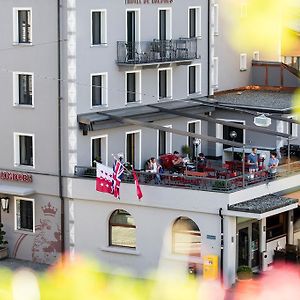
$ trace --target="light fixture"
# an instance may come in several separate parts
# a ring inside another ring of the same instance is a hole
[[[229,134],[231,139],[234,140],[235,140],[235,139],[237,136],[237,132],[233,130],[234,131],[229,132],[231,133]]]
[[[1,206],[2,210],[7,212],[8,214],[9,212],[9,197],[2,197],[1,200]]]
[[[264,152],[263,151],[260,155],[260,157],[261,159],[266,160],[267,156],[268,155]]]
[[[256,126],[263,127],[269,127],[271,124],[271,118],[268,117],[264,114],[262,114],[256,117],[254,117],[254,123]]]
[[[193,145],[195,145],[197,147],[200,145],[201,141],[199,138],[195,138],[193,141]]]

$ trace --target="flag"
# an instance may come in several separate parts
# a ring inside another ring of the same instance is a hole
[[[115,160],[113,168],[113,191],[114,197],[120,199],[120,192],[119,192],[121,180],[122,180],[122,176],[124,171],[124,167],[122,163],[118,160]]]
[[[138,178],[134,169],[132,169],[132,173],[133,175],[136,188],[136,193],[139,200],[143,197],[143,196],[138,180]]]
[[[97,169],[96,178],[96,190],[100,192],[106,193],[113,194],[113,169],[109,167],[97,162],[96,165],[96,171]]]

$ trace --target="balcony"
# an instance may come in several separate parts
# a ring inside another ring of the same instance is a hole
[[[249,173],[239,175],[229,178],[224,174],[224,170],[218,169],[211,170],[206,176],[189,176],[182,174],[172,174],[168,173],[160,174],[160,183],[158,184],[155,178],[156,174],[142,171],[135,171],[139,179],[139,183],[143,185],[150,185],[164,187],[182,188],[196,190],[225,193],[229,193],[256,185],[271,181],[275,181],[285,177],[293,176],[300,173],[300,160],[292,163],[280,165],[278,168],[276,176],[271,176],[266,170],[262,170],[250,175]],[[89,178],[96,178],[96,169],[92,167],[75,166],[74,174],[76,177]],[[129,183],[134,183],[134,179],[131,173],[125,173],[122,182]]]
[[[117,41],[117,63],[120,65],[133,65],[131,66],[140,65],[156,65],[168,63],[179,63],[185,64],[190,62],[195,59],[199,58],[197,51],[197,39],[193,38],[182,38],[175,40],[158,40],[137,42],[131,43],[123,41]]]

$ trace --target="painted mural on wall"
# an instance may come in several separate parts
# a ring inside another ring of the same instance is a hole
[[[18,257],[18,251],[24,250],[26,248],[31,249],[32,261],[39,263],[51,264],[55,262],[59,256],[61,252],[61,230],[60,226],[57,222],[56,216],[58,209],[49,203],[41,208],[42,213],[39,222],[35,227],[35,234],[21,234],[17,240],[12,254],[13,257]]]

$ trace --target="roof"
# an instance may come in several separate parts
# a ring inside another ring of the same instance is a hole
[[[297,199],[288,198],[272,194],[271,194],[269,195],[268,195],[257,198],[229,206],[228,210],[257,214],[261,214],[281,208],[291,205],[295,204],[299,204]]]
[[[258,109],[271,111],[278,110],[278,111],[287,110],[291,109],[292,103],[293,93],[285,91],[278,91],[246,90],[241,91],[232,91],[232,92],[216,94],[214,98],[218,104],[232,105],[233,106],[244,107],[248,109]]]

